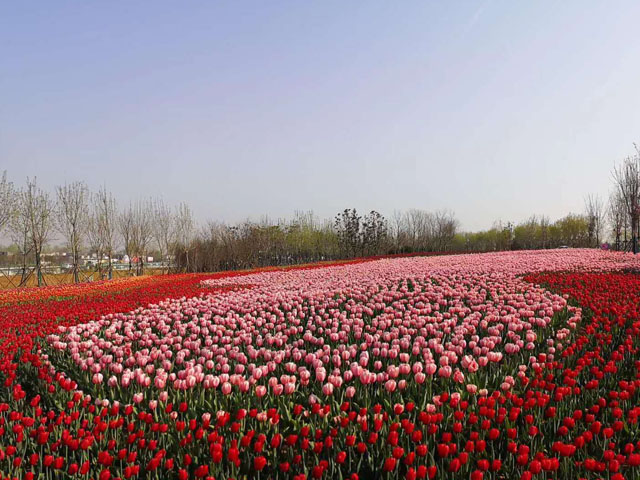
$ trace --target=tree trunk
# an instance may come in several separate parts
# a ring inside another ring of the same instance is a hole
[[[42,280],[43,280],[42,276],[41,261],[41,257],[40,252],[36,250],[35,255],[36,271],[37,279],[37,283],[38,287],[42,286]]]
[[[74,283],[79,283],[78,265],[79,261],[77,248],[73,248],[73,275]]]
[[[101,262],[102,256],[101,252],[98,252],[97,255],[97,262],[96,267],[97,265],[97,270],[99,277],[100,280],[103,280],[102,264]]]
[[[25,285],[28,278],[27,271],[27,255],[23,253],[22,258],[22,271],[20,285],[18,286],[22,286]]]

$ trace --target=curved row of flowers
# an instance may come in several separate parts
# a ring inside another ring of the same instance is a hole
[[[634,275],[594,273],[638,268],[638,262],[630,255],[578,250],[384,260],[313,270],[257,273],[239,279],[204,280],[201,286],[217,290],[205,296],[167,300],[127,313],[110,313],[92,322],[62,326],[32,351],[23,352],[6,384],[13,390],[0,407],[0,470],[11,478],[53,478],[60,474],[81,478],[297,478],[502,478],[508,474],[524,478],[576,478],[578,469],[585,478],[635,478],[640,475],[638,417],[638,283]],[[553,293],[539,284],[550,284],[562,294]],[[576,297],[587,311],[567,301]],[[576,272],[539,276],[547,271]]]

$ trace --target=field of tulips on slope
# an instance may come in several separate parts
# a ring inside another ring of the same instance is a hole
[[[202,276],[154,277],[136,286],[95,286],[92,290],[19,298],[0,296],[0,379],[0,472],[7,478],[179,478],[309,478],[612,479],[640,479],[640,276],[640,262],[631,255],[593,250],[564,250],[389,259],[320,268]]]

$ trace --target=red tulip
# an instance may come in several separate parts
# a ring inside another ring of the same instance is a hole
[[[258,471],[260,471],[266,466],[267,462],[266,458],[262,456],[257,456],[259,457],[254,458],[254,469]]]
[[[383,466],[383,469],[385,472],[389,472],[395,469],[396,465],[396,459],[392,457],[386,459]]]

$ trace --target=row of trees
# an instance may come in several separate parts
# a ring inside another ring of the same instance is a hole
[[[534,216],[516,225],[509,223],[496,222],[491,229],[479,232],[461,233],[456,235],[453,242],[452,249],[458,251],[468,251],[481,252],[486,251],[543,249],[565,247],[595,247],[599,245],[600,239],[591,229],[588,215],[570,214],[552,223],[547,216]]]
[[[210,221],[198,228],[188,205],[184,202],[173,209],[160,198],[138,200],[120,208],[111,193],[104,188],[92,193],[83,182],[76,182],[56,187],[53,196],[38,186],[35,179],[27,179],[25,187],[17,188],[8,180],[5,171],[0,178],[0,235],[7,234],[17,249],[22,263],[22,283],[33,273],[42,284],[42,256],[44,247],[54,238],[63,239],[70,258],[70,269],[76,282],[80,280],[82,252],[95,254],[99,273],[111,276],[114,257],[122,252],[128,259],[130,272],[143,273],[147,256],[152,253],[170,267],[185,271],[209,271],[306,262],[382,254],[439,251],[484,251],[570,247],[598,247],[605,238],[611,239],[614,248],[637,251],[640,232],[640,150],[613,169],[614,188],[606,204],[598,196],[586,196],[584,214],[571,214],[554,222],[543,216],[534,216],[518,224],[496,222],[491,229],[479,232],[459,232],[459,223],[452,212],[446,210],[433,212],[415,209],[394,212],[390,221],[374,210],[362,216],[353,208],[338,213],[332,222],[319,220],[310,212],[296,212],[292,220],[273,222],[266,218],[258,222],[247,221],[232,225]]]
[[[395,211],[392,226],[377,210],[361,215],[354,209],[346,209],[336,215],[332,222],[318,220],[312,212],[296,212],[292,220],[273,222],[266,218],[257,223],[248,221],[232,226],[217,222],[208,222],[194,239],[190,247],[183,250],[191,252],[192,258],[189,270],[208,271],[306,263],[325,260],[425,251],[446,251],[452,249],[459,224],[451,212],[430,212],[419,210],[411,210],[404,213]],[[183,268],[187,268],[183,256],[178,256],[177,263]]]
[[[111,278],[114,257],[121,253],[128,259],[130,272],[143,273],[147,256],[152,253],[169,266],[181,271],[207,271],[248,268],[272,265],[291,264],[360,256],[450,249],[459,224],[451,212],[432,213],[420,210],[411,210],[405,213],[395,212],[393,226],[378,212],[372,211],[362,216],[354,209],[347,209],[337,215],[333,222],[318,220],[312,212],[296,212],[292,220],[273,222],[266,218],[258,222],[247,221],[232,225],[210,221],[198,229],[188,205],[184,202],[173,209],[160,198],[140,200],[120,208],[112,194],[104,188],[92,193],[82,181],[56,187],[54,196],[39,187],[35,179],[28,179],[24,188],[17,188],[7,180],[6,171],[0,179],[0,235],[7,232],[21,259],[22,285],[32,273],[37,275],[39,286],[43,280],[43,248],[53,240],[64,240],[74,281],[81,281],[81,254],[92,253],[97,260],[96,267],[100,273]]]
[[[98,270],[111,278],[114,257],[119,250],[128,257],[130,271],[135,264],[137,274],[143,273],[145,259],[150,251],[159,252],[161,260],[170,260],[174,256],[179,245],[190,245],[194,229],[194,222],[189,205],[181,204],[174,210],[168,207],[161,198],[136,201],[121,210],[112,194],[104,188],[92,193],[83,182],[75,182],[56,187],[54,196],[39,187],[35,179],[28,179],[24,188],[16,188],[8,179],[5,171],[0,178],[0,234],[7,233],[17,250],[21,259],[22,274],[21,285],[34,273],[37,277],[39,286],[43,281],[43,251],[48,242],[57,237],[64,240],[74,281],[80,282],[80,260],[83,252],[95,254]]]
[[[202,272],[305,263],[340,258],[345,255],[341,250],[338,236],[329,222],[319,222],[312,212],[296,212],[292,220],[274,222],[265,217],[258,222],[246,221],[231,225],[220,222],[207,221],[186,249],[181,243],[181,253],[176,258],[178,269]]]
[[[390,245],[392,253],[407,253],[425,251],[447,251],[452,249],[455,237],[459,229],[459,223],[452,211],[444,210],[433,212],[417,209],[412,209],[405,212],[395,211],[392,216]]]
[[[585,199],[585,212],[581,215],[571,214],[552,223],[546,216],[538,217],[534,216],[517,225],[497,223],[487,231],[457,234],[451,244],[452,250],[483,251],[514,249],[534,249],[555,248],[563,246],[574,247],[599,247],[604,240],[610,240],[612,249],[636,252],[640,249],[640,150],[635,144],[635,153],[614,166],[612,173],[613,187],[606,203],[599,197],[589,194]]]

